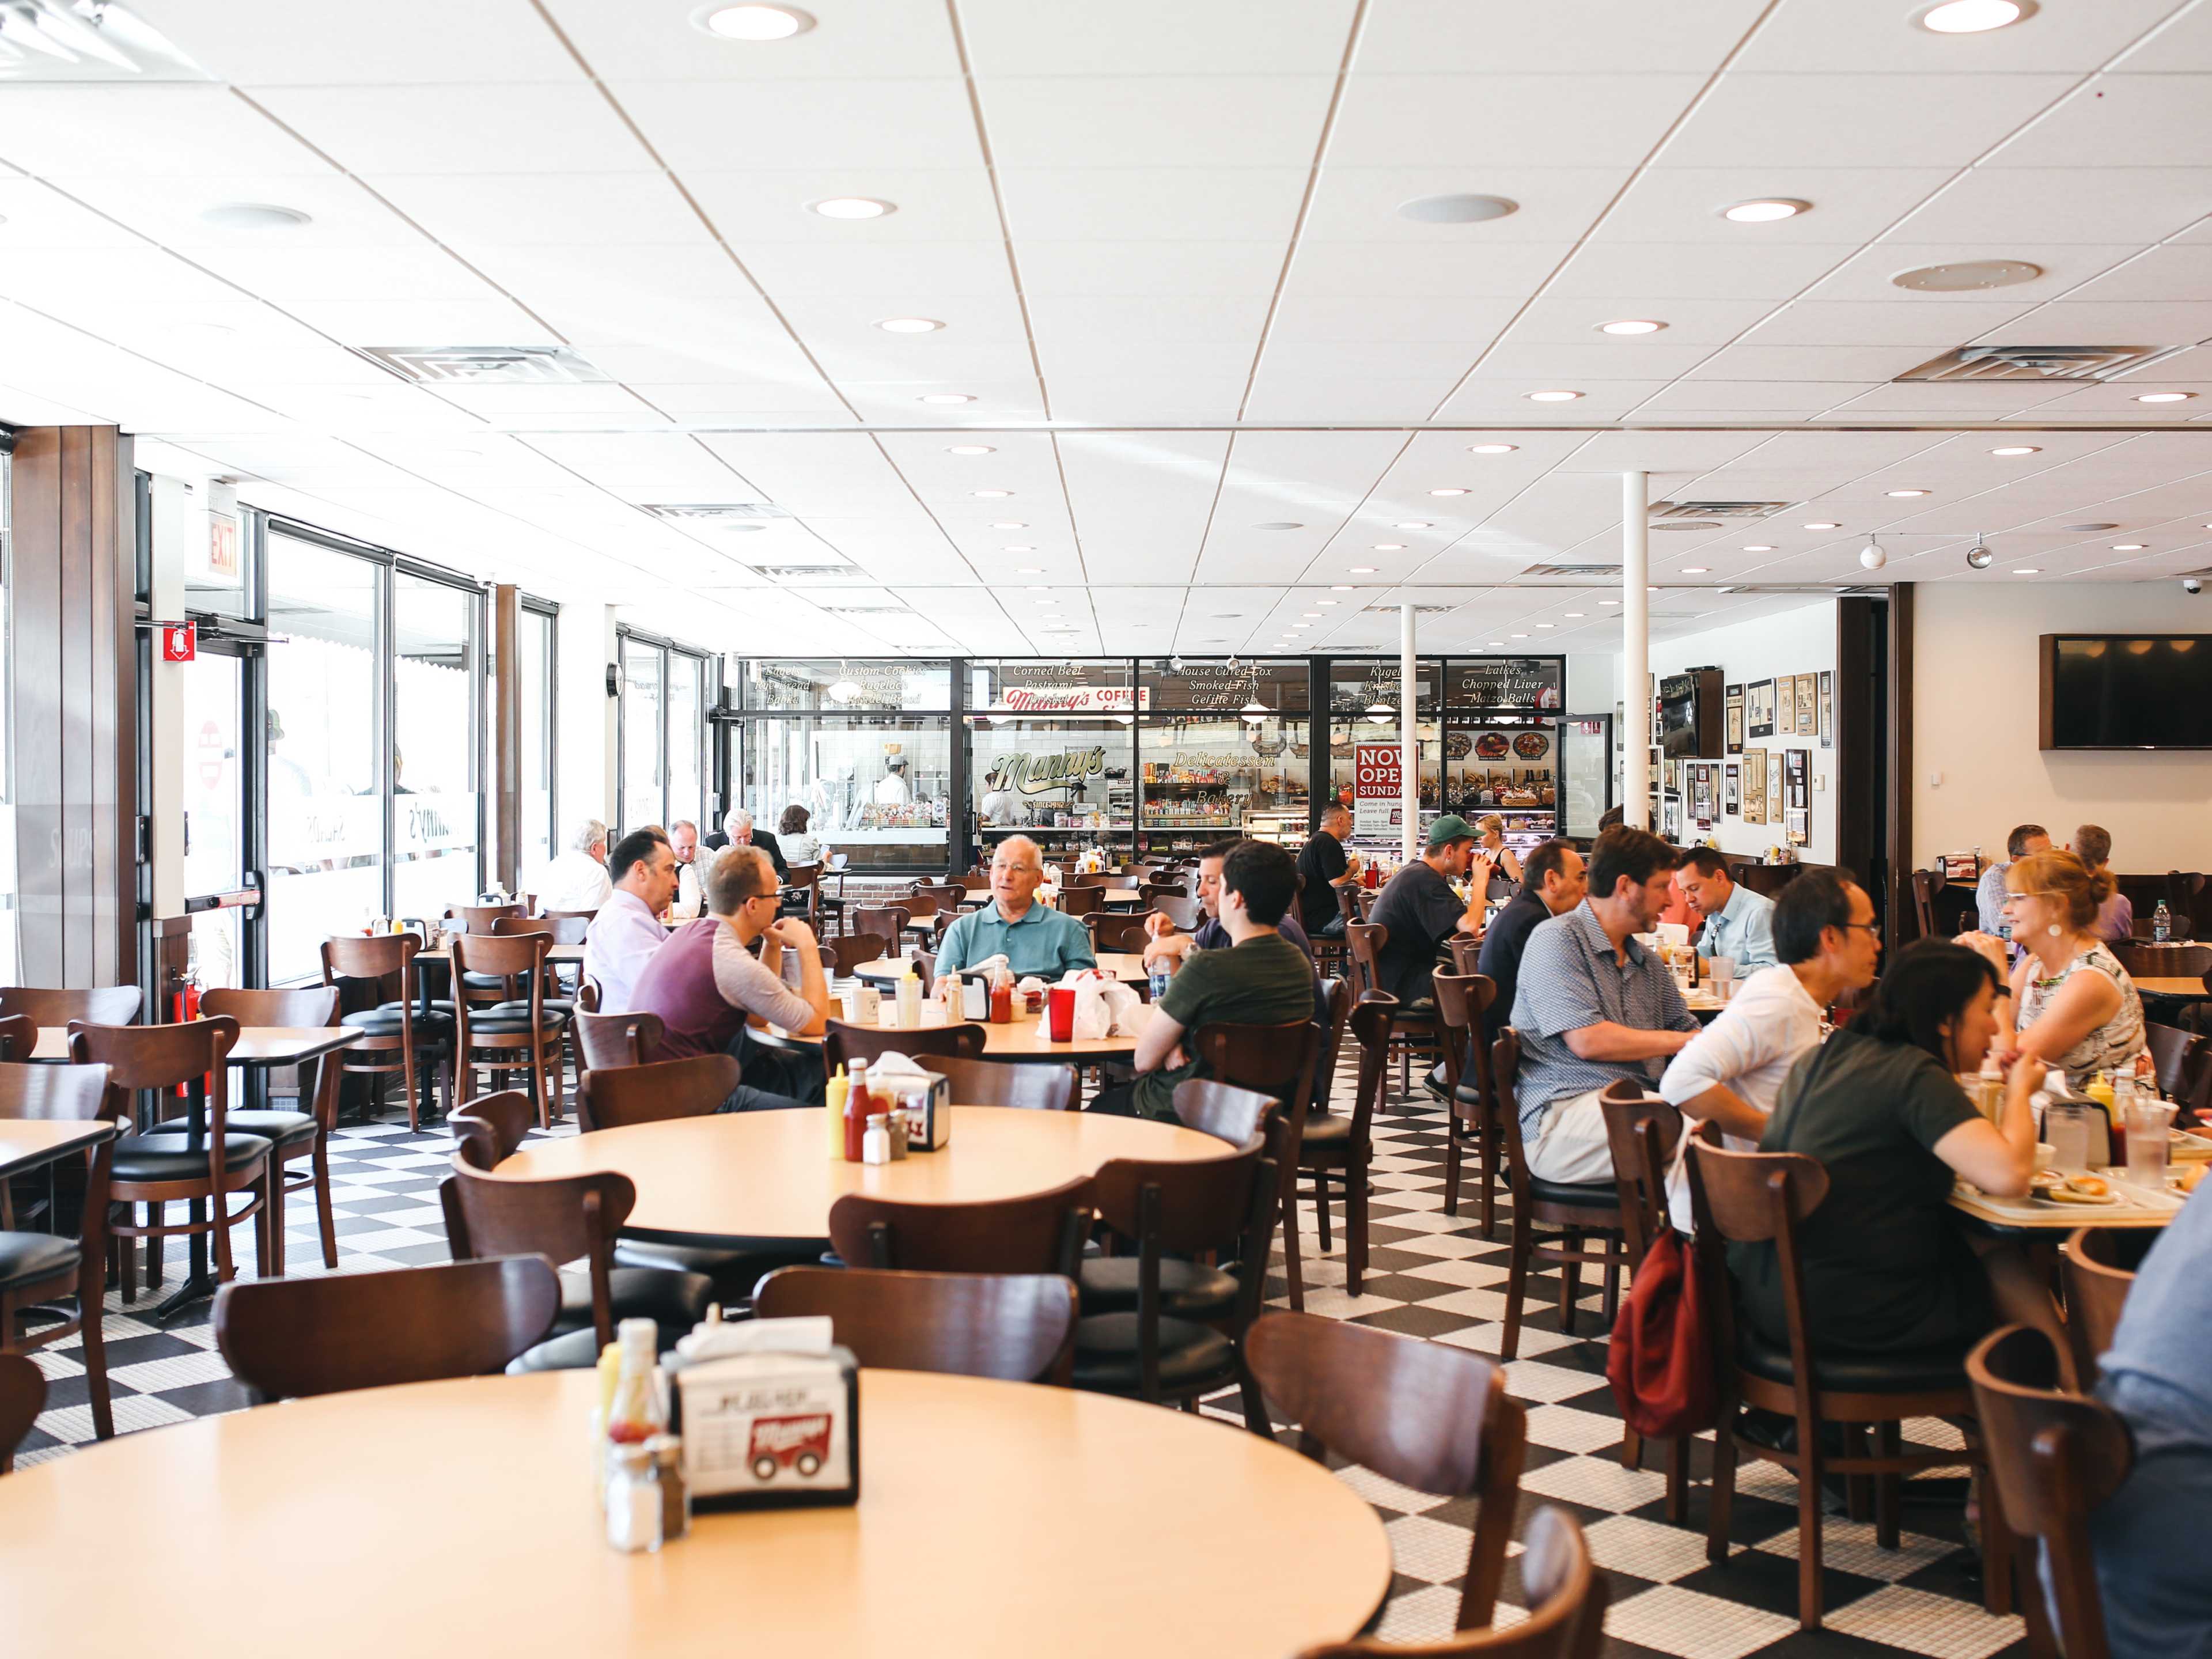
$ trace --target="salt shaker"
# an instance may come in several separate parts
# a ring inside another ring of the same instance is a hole
[[[870,1116],[863,1139],[861,1162],[865,1164],[884,1164],[890,1162],[890,1147],[888,1115],[879,1114]]]
[[[691,1516],[690,1498],[682,1468],[682,1441],[673,1435],[658,1435],[644,1443],[645,1449],[653,1455],[662,1504],[661,1536],[664,1542],[678,1540],[688,1534]]]
[[[611,1445],[605,1503],[608,1543],[623,1553],[658,1552],[663,1542],[663,1499],[654,1455],[648,1443],[626,1443]]]

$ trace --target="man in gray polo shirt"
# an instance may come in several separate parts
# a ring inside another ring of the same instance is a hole
[[[1536,926],[1523,950],[1511,1022],[1522,1039],[1522,1056],[1516,1090],[1528,1171],[1540,1180],[1567,1184],[1595,1184],[1613,1180],[1612,1156],[1597,1096],[1613,1081],[1630,1079],[1648,1088],[1658,1081],[1668,1060],[1700,1030],[1669,970],[1632,936],[1651,929],[1668,901],[1675,849],[1648,831],[1616,825],[1597,838],[1588,865],[1589,894],[1581,906]]]

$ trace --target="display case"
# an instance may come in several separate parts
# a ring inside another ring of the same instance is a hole
[[[1263,816],[1270,824],[1291,817],[1304,830],[1310,792],[1310,670],[1305,661],[1232,660],[1193,663],[1170,659],[1140,661],[1138,683],[1146,707],[1138,721],[1139,852],[1154,854],[1191,851],[1221,839],[1249,836]]]
[[[1094,845],[1117,859],[1127,853],[1135,824],[1133,711],[1143,702],[1127,660],[1092,663],[992,660],[970,663],[968,695],[969,768],[969,789],[978,857],[988,860],[998,842],[1016,833],[1037,840],[1049,858],[1071,857]]]
[[[1445,678],[1443,704],[1445,795],[1450,809],[1473,823],[1493,815],[1501,818],[1505,842],[1521,854],[1563,832],[1565,674],[1564,656],[1454,659]]]

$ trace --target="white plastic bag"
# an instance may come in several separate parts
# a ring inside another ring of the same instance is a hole
[[[1067,974],[1061,983],[1073,985],[1077,993],[1073,1035],[1078,1041],[1097,1041],[1115,1034],[1133,1035],[1136,1028],[1141,1002],[1133,988],[1092,969]]]

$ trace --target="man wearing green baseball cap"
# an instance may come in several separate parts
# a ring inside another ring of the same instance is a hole
[[[1378,896],[1370,920],[1388,929],[1388,939],[1378,956],[1378,988],[1397,996],[1402,1007],[1434,1004],[1431,975],[1447,941],[1455,933],[1480,938],[1491,861],[1481,854],[1474,830],[1458,815],[1444,815],[1429,828],[1424,855],[1400,870]],[[1449,885],[1452,880],[1467,878],[1469,897],[1463,902]]]

